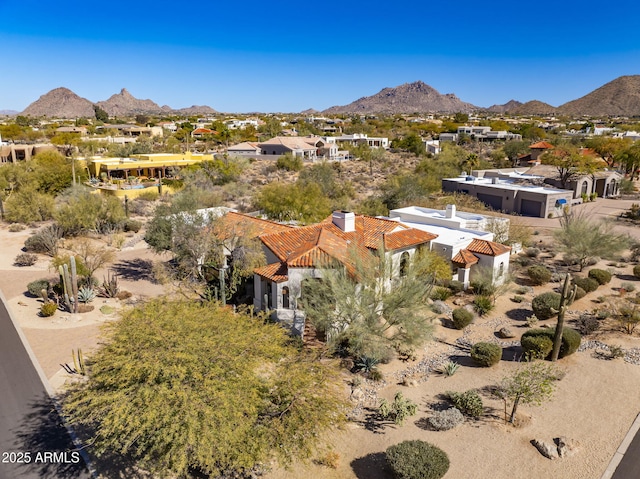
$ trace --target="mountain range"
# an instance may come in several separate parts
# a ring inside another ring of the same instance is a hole
[[[429,113],[447,113],[481,111],[519,115],[552,115],[626,116],[640,116],[640,75],[632,75],[619,77],[586,95],[557,107],[535,100],[524,103],[512,99],[503,105],[494,105],[488,108],[479,107],[463,101],[452,93],[443,94],[421,81],[401,85],[394,88],[385,88],[371,96],[363,97],[347,105],[330,107],[321,113],[328,114],[371,113],[396,114]],[[94,117],[94,105],[104,110],[111,116],[129,116],[137,114],[179,114],[184,115],[217,113],[214,109],[208,106],[193,106],[176,110],[166,105],[160,106],[151,100],[141,100],[134,97],[125,89],[105,100],[94,103],[77,95],[67,88],[56,88],[29,105],[21,114],[25,115],[69,118],[84,117]]]
[[[31,104],[23,111],[21,115],[37,117],[43,116],[57,118],[95,117],[95,111],[94,106],[101,108],[113,117],[122,116],[129,116],[139,114],[175,114],[184,115],[217,113],[214,109],[208,106],[193,106],[176,110],[166,105],[160,106],[151,100],[142,100],[136,98],[124,88],[119,93],[112,95],[109,99],[95,103],[85,98],[79,96],[67,88],[61,87],[50,91]]]

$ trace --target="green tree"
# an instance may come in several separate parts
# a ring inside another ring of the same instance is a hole
[[[350,266],[346,268],[335,265],[327,265],[320,280],[306,279],[301,293],[302,307],[308,318],[318,330],[326,333],[330,345],[347,344],[349,353],[355,357],[370,357],[380,359],[387,358],[394,347],[414,347],[429,337],[432,329],[429,319],[429,307],[427,302],[436,276],[436,265],[430,252],[418,252],[403,268],[403,275],[389,280],[389,273],[399,265],[392,265],[390,257],[383,251],[364,253],[355,247],[348,252]]]
[[[73,236],[88,231],[92,231],[100,233],[108,233],[119,230],[126,218],[124,208],[120,199],[111,196],[107,197],[96,195],[79,187],[63,197],[63,200],[54,213],[54,218],[64,232],[65,236]]]
[[[630,146],[620,151],[616,154],[615,161],[620,164],[621,167],[625,169],[626,173],[635,176],[636,172],[640,166],[640,142],[635,142]]]
[[[631,142],[627,139],[606,137],[607,136],[596,136],[586,141],[586,146],[592,149],[605,160],[609,167],[613,167],[617,156],[624,150],[629,147]]]
[[[469,115],[466,113],[458,112],[456,112],[453,118],[454,123],[467,123],[469,120]]]
[[[255,208],[262,210],[267,217],[280,221],[295,221],[307,224],[320,221],[328,216],[332,212],[331,201],[322,191],[320,185],[313,183],[304,184],[298,183],[292,184],[272,183],[265,186],[259,191],[254,200]]]
[[[535,361],[521,367],[513,374],[504,378],[499,388],[498,392],[505,402],[505,412],[506,410],[506,402],[511,400],[512,408],[509,418],[510,423],[514,422],[517,411],[520,404],[529,404],[540,405],[551,397],[555,388],[555,383],[560,377],[558,371],[553,365],[545,363],[541,361]]]
[[[525,141],[513,140],[508,140],[502,148],[505,154],[510,161],[513,167],[516,165],[518,157],[521,155],[526,154],[529,150],[529,143]]]
[[[109,120],[109,116],[107,112],[103,109],[97,105],[94,104],[93,107],[95,114],[96,119],[100,122],[108,122]]]
[[[283,327],[210,304],[201,305],[193,302],[155,301],[126,312],[121,321],[109,323],[106,344],[91,359],[87,381],[72,386],[64,401],[64,408],[72,424],[85,428],[91,436],[92,452],[97,454],[114,453],[131,456],[143,466],[163,477],[190,477],[193,471],[213,477],[230,474],[247,474],[258,464],[278,459],[285,464],[297,457],[309,457],[318,443],[321,433],[343,421],[345,409],[336,368],[292,347]]]
[[[575,146],[568,144],[558,146],[552,150],[544,153],[540,156],[541,163],[554,166],[558,172],[558,177],[562,188],[565,189],[567,184],[577,178],[578,174],[587,172],[589,160],[586,156],[582,155]]]
[[[560,221],[561,228],[553,233],[558,245],[568,259],[577,263],[581,272],[591,258],[597,257],[610,259],[630,245],[630,238],[624,234],[613,233],[611,223],[591,221],[585,213],[565,213]]]

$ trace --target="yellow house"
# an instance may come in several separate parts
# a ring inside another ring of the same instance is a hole
[[[159,178],[163,178],[174,175],[175,171],[187,166],[199,163],[203,161],[209,161],[213,160],[213,155],[209,154],[194,154],[190,152],[181,154],[164,154],[166,153],[132,155],[132,158],[95,158],[91,160],[90,167],[90,172],[92,176],[99,180],[108,181],[115,179],[123,179],[127,180],[131,177],[146,179]]]

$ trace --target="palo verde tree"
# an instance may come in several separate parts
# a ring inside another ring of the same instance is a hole
[[[333,346],[347,345],[348,353],[355,357],[387,358],[394,348],[412,348],[423,342],[431,334],[430,313],[427,301],[434,282],[438,279],[451,276],[449,265],[438,255],[429,251],[417,252],[402,268],[402,273],[389,279],[391,271],[398,265],[392,265],[390,257],[382,250],[373,253],[362,251],[354,247],[348,254],[349,267],[339,264],[326,265],[320,280],[308,279],[303,282],[301,307],[318,330],[326,333],[329,344]]]
[[[120,321],[109,323],[105,345],[91,358],[88,367],[88,380],[74,385],[64,399],[64,409],[72,424],[84,427],[90,436],[92,452],[98,455],[115,453],[133,458],[143,467],[162,477],[199,477],[203,474],[213,477],[248,474],[257,464],[276,459],[286,463],[295,458],[310,457],[321,433],[342,422],[345,410],[336,367],[292,346],[283,328],[256,318],[207,303],[158,301],[127,311]]]
[[[583,213],[565,213],[560,221],[561,228],[553,233],[560,248],[568,259],[577,263],[581,272],[590,259],[597,257],[609,259],[630,245],[630,237],[613,232],[611,223],[601,221],[592,221]]]
[[[558,371],[553,365],[545,363],[542,361],[535,361],[521,366],[512,375],[505,377],[496,392],[505,402],[505,421],[506,419],[506,405],[509,400],[513,406],[507,422],[513,423],[515,419],[519,404],[529,404],[540,405],[551,397],[555,388],[555,383],[560,377]]]

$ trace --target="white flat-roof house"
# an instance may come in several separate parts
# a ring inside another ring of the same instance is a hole
[[[444,192],[452,192],[465,193],[478,199],[497,211],[502,211],[506,213],[513,213],[528,216],[545,218],[562,216],[565,207],[570,206],[573,195],[572,191],[546,187],[524,182],[518,182],[517,176],[508,179],[497,177],[484,177],[480,178],[463,174],[455,178],[447,178],[442,180],[442,188]]]
[[[388,149],[390,145],[389,139],[385,137],[370,137],[366,134],[361,134],[357,133],[355,134],[348,134],[337,136],[331,136],[325,137],[326,140],[333,143],[341,142],[355,145],[363,143],[367,143],[370,147],[375,148],[383,148]]]
[[[509,263],[511,248],[502,244],[494,242],[494,234],[486,230],[493,221],[501,224],[502,228],[508,230],[509,219],[466,212],[458,212],[455,205],[447,205],[446,210],[438,210],[413,206],[391,210],[389,214],[390,218],[412,228],[419,229],[438,236],[431,241],[431,249],[451,261],[454,272],[454,279],[461,281],[466,289],[471,281],[481,268],[492,272],[492,280],[494,284],[502,284],[509,269]]]

